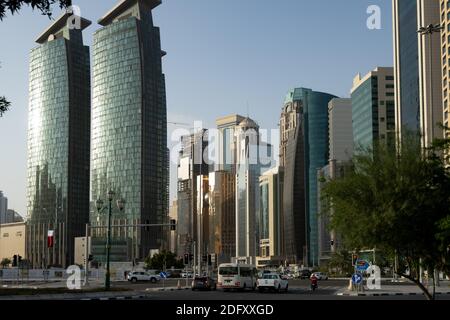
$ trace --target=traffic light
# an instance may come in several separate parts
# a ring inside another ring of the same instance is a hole
[[[15,255],[13,257],[12,267],[17,267],[18,263],[18,257],[19,256]]]
[[[18,266],[20,267],[22,263],[22,256],[18,255]]]
[[[176,221],[177,220],[173,219],[171,220],[170,221],[170,230],[172,231],[176,231]]]
[[[212,266],[212,256],[210,253],[208,256],[208,265],[211,266]]]
[[[89,262],[94,260],[94,256],[91,254],[89,254],[88,259]]]
[[[334,240],[331,240],[330,243],[331,246],[334,246]]]
[[[189,254],[185,254],[184,257],[184,265],[188,265],[189,263]]]

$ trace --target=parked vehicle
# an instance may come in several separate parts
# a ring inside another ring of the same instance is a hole
[[[139,271],[132,271],[134,272],[130,272],[127,276],[127,280],[135,283],[139,281],[149,281],[153,283],[155,283],[161,280],[160,276],[156,274],[151,274],[147,272]]]
[[[255,290],[257,286],[258,271],[254,265],[240,264],[220,264],[218,270],[218,282],[217,287],[226,290],[235,289],[239,289],[243,290],[248,289]]]
[[[269,290],[276,290],[274,291],[279,292],[283,289],[286,293],[288,290],[288,280],[282,276],[279,276],[281,275],[274,273],[270,273],[272,274],[264,274],[262,278],[257,280],[257,285],[259,292],[262,292],[268,289]]]
[[[318,272],[314,272],[313,275],[319,280],[328,280],[328,275],[326,273]],[[312,275],[311,276],[312,278]]]
[[[312,273],[310,272],[312,271],[306,270],[302,270],[301,272],[300,270],[299,278],[302,279],[308,279],[310,278]]]
[[[193,280],[191,285],[192,291],[199,290],[214,290],[214,292],[217,288],[217,284],[215,280],[213,278],[209,277],[202,277],[196,276]]]
[[[181,275],[182,278],[193,278],[193,273],[189,271],[187,272],[182,272]]]

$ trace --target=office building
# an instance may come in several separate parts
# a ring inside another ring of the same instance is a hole
[[[283,242],[283,254],[287,263],[310,265],[318,265],[318,259],[317,197],[317,168],[323,167],[328,161],[328,104],[335,96],[325,93],[318,92],[303,88],[297,88],[289,91],[283,107],[280,122],[280,165],[284,171],[283,202],[283,213],[282,218],[284,227]]]
[[[359,73],[354,79],[351,94],[353,127],[354,147],[356,152],[361,149],[372,149],[378,142],[385,143],[390,146],[395,146],[395,118],[394,83],[393,68],[387,68],[379,67],[362,77]]]
[[[65,13],[48,27],[37,39],[38,46],[30,51],[28,153],[27,196],[27,235],[26,256],[32,267],[46,267],[52,265],[66,267],[74,263],[74,238],[85,234],[85,225],[89,220],[89,168],[90,146],[90,59],[89,48],[83,45],[82,31],[92,23],[88,20],[80,18],[80,29],[70,29],[66,21],[70,18],[70,13]],[[50,230],[54,232],[54,246],[47,249],[47,235]]]
[[[6,198],[1,190],[0,193],[0,224],[2,224],[6,223],[7,219],[8,201],[7,196]]]
[[[283,191],[283,178],[284,176],[279,167],[276,167],[263,173],[259,180],[260,205],[259,216],[259,232],[260,236],[259,247],[259,255],[256,259],[256,263],[258,268],[277,267],[283,264],[284,260],[281,256],[281,232],[282,226],[281,222]]]
[[[177,210],[178,230],[179,252],[193,254],[194,248],[193,246],[198,237],[197,210],[197,199],[199,186],[197,176],[207,176],[209,172],[209,167],[203,156],[208,145],[208,132],[205,128],[195,133],[181,137],[181,149],[179,153],[179,161],[177,171]]]
[[[261,141],[258,124],[253,120],[249,118],[245,118],[235,129],[236,171],[236,250],[235,261],[250,263],[255,263],[255,259],[259,252],[259,213],[259,176],[273,165],[272,159],[273,155],[271,145]]]
[[[450,4],[446,1],[441,1],[441,24],[444,28],[442,31],[441,39],[442,51],[442,74],[443,114],[443,123],[445,127],[450,128],[449,104],[450,82],[450,26]],[[446,133],[446,138],[450,138],[450,133],[448,130]]]
[[[236,172],[236,167],[238,151],[236,149],[236,129],[239,124],[246,118],[239,115],[231,115],[229,116],[223,117],[216,120],[217,129],[219,134],[217,144],[217,161],[215,161],[215,171],[226,171],[234,173]]]
[[[443,30],[443,34],[436,32],[432,35],[422,35],[417,32],[420,28],[425,27],[431,24],[436,25],[441,21],[445,24],[447,18],[445,2],[437,0],[393,0],[394,69],[395,85],[396,131],[400,136],[405,129],[419,132],[422,136],[422,147],[429,147],[434,138],[442,138],[442,131],[438,124],[442,123],[443,111],[443,102],[446,98],[445,91],[441,89],[440,85],[442,81],[442,71],[448,72],[446,54],[446,50],[441,51],[441,40],[444,47],[447,41],[446,33],[447,29]]]
[[[14,255],[20,255],[25,261],[26,253],[25,247],[26,245],[26,226],[24,222],[17,222],[19,223],[0,224],[0,261],[5,258],[12,260]]]
[[[236,205],[235,201],[236,197],[236,180],[235,175],[227,171],[217,171],[209,173],[209,252],[216,255],[218,264],[231,262],[231,258],[235,256],[236,248]]]
[[[332,208],[330,208],[322,197],[322,190],[326,182],[333,179],[339,178],[344,176],[345,169],[349,167],[353,152],[352,110],[351,99],[342,99],[336,98],[331,100],[328,107],[329,137],[329,161],[327,165],[322,168],[318,169],[317,177],[318,191],[318,235],[319,265],[326,264],[330,259],[332,254],[336,252],[340,243],[338,236],[334,230],[330,229],[330,217]]]
[[[94,33],[93,56],[92,154],[91,161],[91,223],[96,226],[106,226],[107,215],[96,210],[95,201],[100,198],[106,205],[108,189],[115,193],[113,201],[122,200],[126,203],[122,212],[113,204],[112,225],[162,224],[167,221],[168,210],[167,191],[167,120],[165,86],[165,78],[162,72],[162,57],[166,54],[161,49],[159,28],[153,25],[152,10],[160,4],[161,0],[122,0],[98,21],[102,27]],[[112,234],[111,260],[120,262],[146,258],[152,250],[159,250],[165,246],[166,235],[162,227],[141,228],[137,227],[113,227]],[[93,254],[100,257],[100,261],[105,260],[105,244],[106,228],[94,230],[92,244]]]

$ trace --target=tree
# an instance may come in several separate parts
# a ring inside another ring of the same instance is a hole
[[[5,112],[8,111],[8,110],[10,106],[10,102],[6,100],[7,99],[3,96],[0,96],[0,117],[2,117]]]
[[[4,19],[8,11],[14,14],[20,11],[24,5],[31,6],[33,10],[37,10],[50,18],[52,17],[52,12],[51,8],[54,3],[59,3],[60,8],[66,8],[72,5],[72,0],[0,0],[0,22]],[[11,103],[4,96],[0,96],[0,117],[2,117],[5,112],[9,110]]]
[[[420,282],[420,267],[432,274],[434,285],[434,270],[450,271],[450,260],[448,246],[450,242],[450,175],[443,158],[442,140],[425,151],[420,146],[420,138],[417,134],[407,133],[399,144],[398,152],[382,143],[376,144],[374,148],[359,149],[352,160],[352,169],[343,177],[326,183],[322,194],[326,203],[333,207],[334,211],[330,218],[331,228],[335,229],[342,237],[345,247],[352,248],[356,251],[367,248],[376,248],[390,255],[399,254],[400,264],[397,273],[415,283],[424,293],[428,299],[435,299],[435,285],[432,293]]]
[[[0,263],[0,265],[1,265],[3,269],[10,265],[13,262],[8,258],[3,258]]]
[[[145,260],[146,269],[164,270],[165,266],[167,268],[175,267],[174,268],[180,269],[184,267],[183,261],[182,260],[178,260],[175,254],[171,252],[163,250],[162,252],[157,254],[153,255],[153,257],[148,256]]]
[[[51,6],[58,2],[60,8],[66,8],[72,5],[72,0],[0,0],[0,22],[6,15],[7,11],[11,12],[12,15],[20,11],[24,5],[31,6],[33,10],[38,10],[44,15],[48,16],[50,18],[52,14]]]

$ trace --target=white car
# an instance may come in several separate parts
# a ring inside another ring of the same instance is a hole
[[[311,277],[314,276],[319,280],[328,280],[328,275],[326,273],[318,272],[314,272],[311,276]]]
[[[155,274],[150,274],[146,272],[140,271],[132,271],[134,272],[130,272],[127,276],[127,280],[131,282],[145,281],[149,281],[153,283],[155,283],[161,280],[161,278],[159,275]]]
[[[193,278],[193,273],[191,272],[182,272],[181,275],[182,278]]]
[[[266,289],[270,290],[274,290],[277,292],[279,292],[283,290],[286,292],[288,291],[288,280],[278,274],[274,273],[271,273],[267,274],[263,274],[262,278],[258,279],[257,281],[257,285],[259,292],[262,292],[266,290]]]

